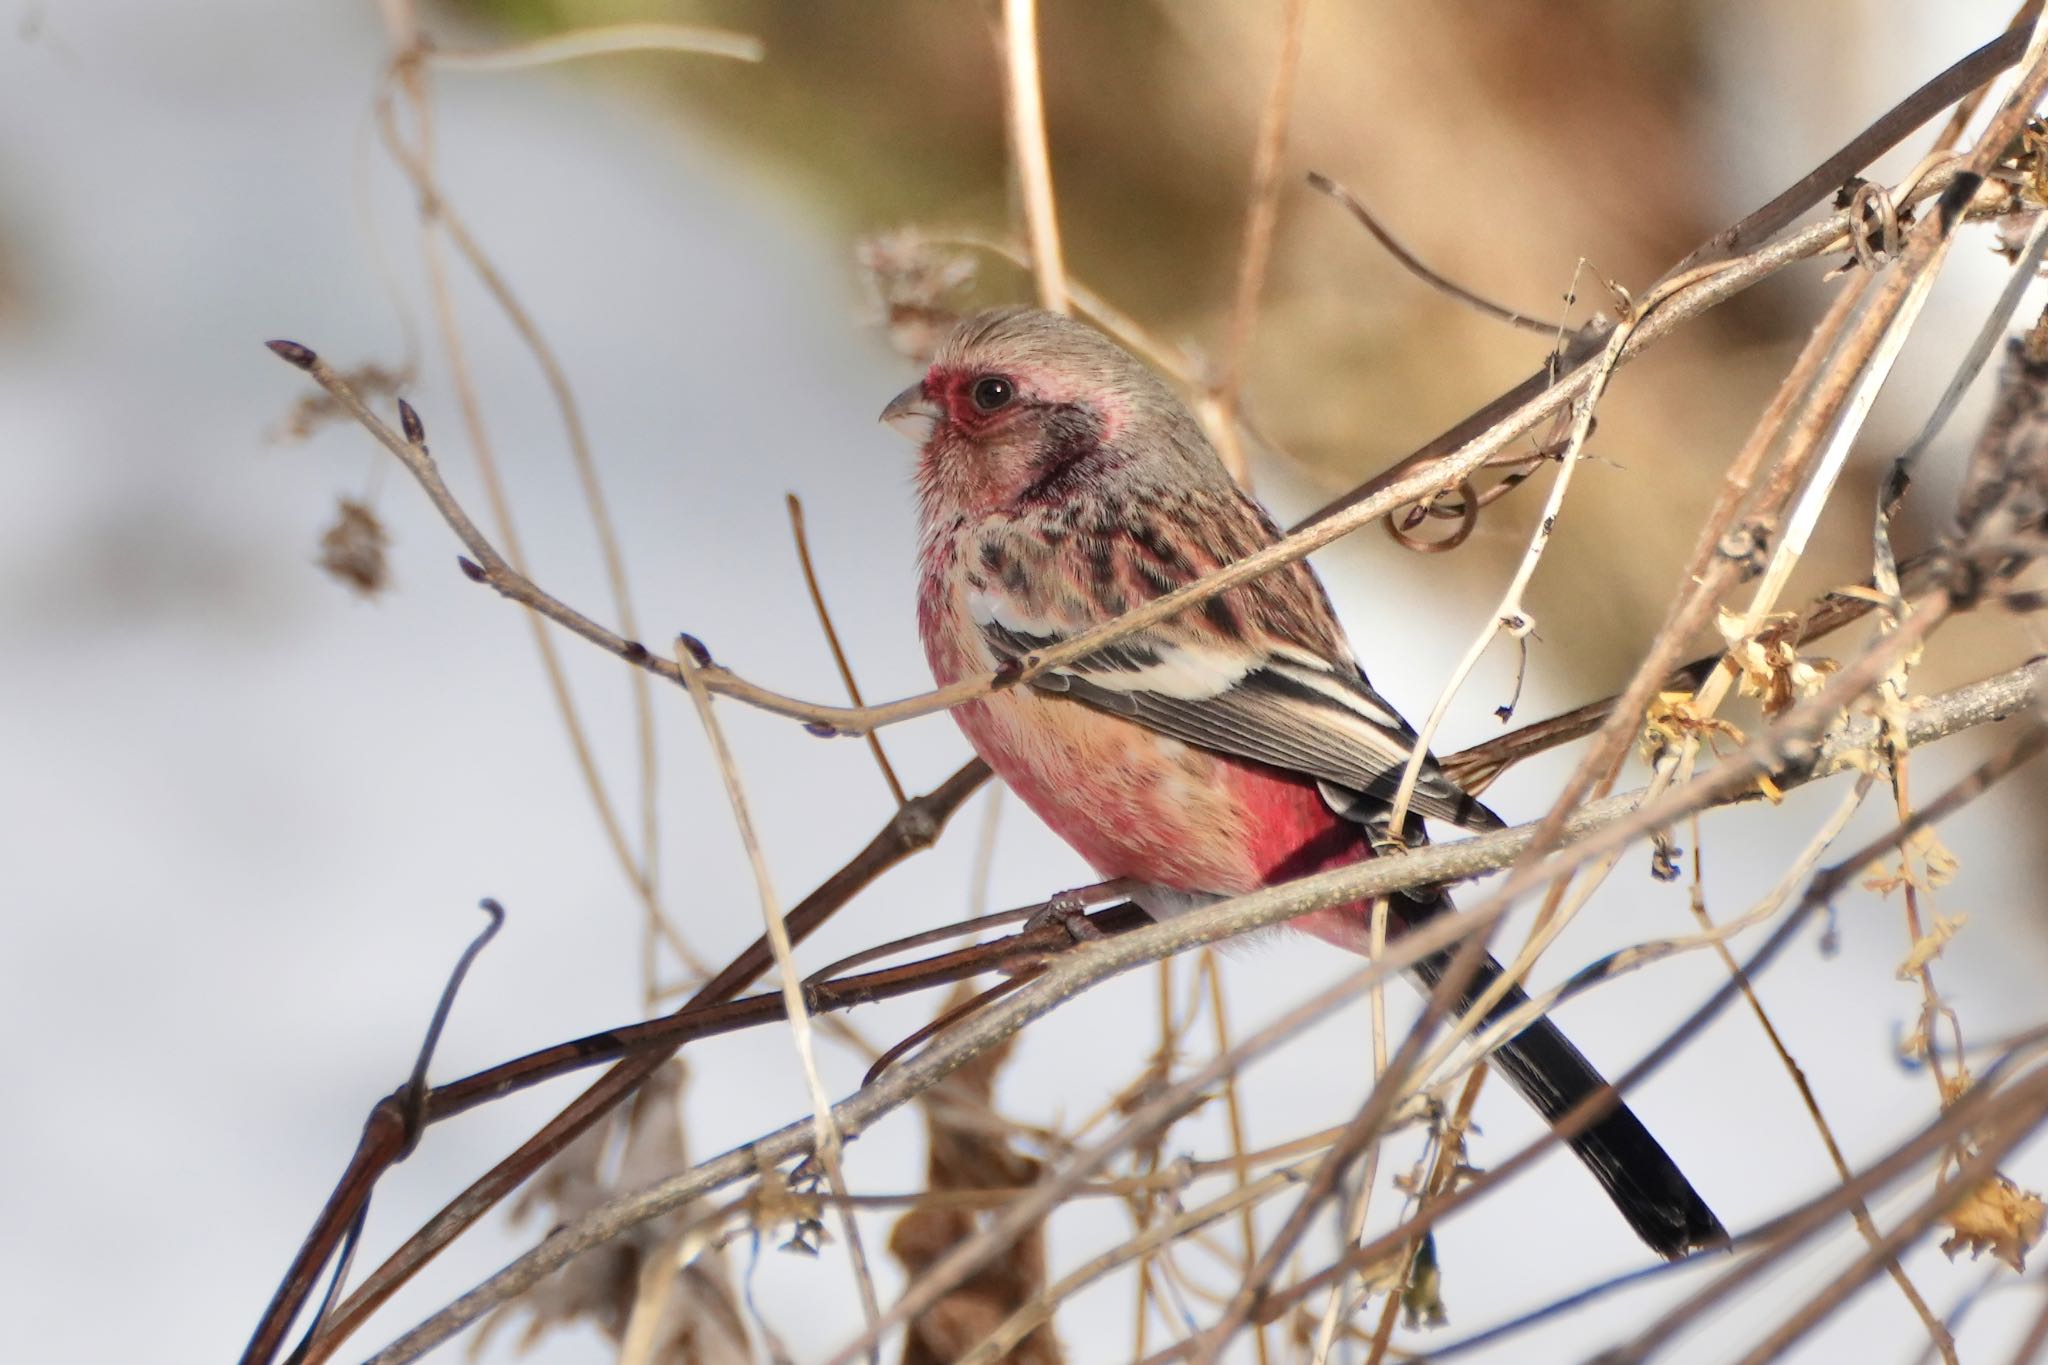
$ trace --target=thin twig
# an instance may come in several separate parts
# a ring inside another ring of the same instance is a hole
[[[1242,445],[1237,441],[1235,415],[1239,406],[1244,373],[1277,223],[1281,164],[1285,146],[1309,0],[1284,0],[1281,18],[1281,45],[1256,136],[1233,306],[1218,374],[1211,393],[1214,412],[1204,416],[1209,431],[1223,436],[1216,449],[1239,486],[1250,488],[1250,471]]]
[[[1808,1080],[1724,940],[1715,942],[1715,949],[1743,996],[1797,1092],[1840,1179],[1846,1184],[1854,1177]],[[1804,879],[1860,806],[1874,780],[1867,777],[1856,784],[1794,862],[1771,895],[1778,900],[1789,898],[1797,881]],[[1928,1333],[1931,1347],[1950,1365],[1958,1365],[1953,1338],[1924,1299],[1895,1255],[1885,1268]],[[1715,928],[1706,904],[1702,881],[1704,852],[1695,816],[1693,912],[1703,928]],[[1847,1210],[1868,1244],[1878,1246],[1882,1236],[1865,1202],[1854,1201]]]
[[[1401,266],[1429,286],[1499,321],[1549,337],[1555,337],[1565,330],[1562,320],[1552,322],[1519,313],[1484,297],[1431,269],[1395,238],[1351,191],[1330,177],[1319,172],[1310,172],[1307,179],[1310,186],[1343,206]]]
[[[378,119],[387,149],[412,181],[419,200],[420,236],[436,318],[466,430],[509,566],[525,577],[524,554],[468,362],[441,245],[443,232],[470,264],[537,360],[564,421],[572,457],[594,527],[620,623],[629,637],[637,634],[623,563],[578,408],[565,373],[534,322],[442,195],[436,180],[433,106],[424,68],[410,57],[425,48],[411,0],[385,0],[386,21],[399,54],[393,73],[412,110],[417,136],[410,148],[399,135],[388,99],[378,101]],[[642,681],[632,687],[641,780],[642,851],[634,857],[597,764],[552,638],[537,614],[527,617],[551,693],[565,725],[580,774],[613,853],[642,902],[649,923],[690,971],[706,971],[661,910],[657,883],[656,764],[651,695]]]
[[[1416,738],[1389,808],[1388,827],[1395,831],[1404,830],[1410,802],[1433,739],[1455,697],[1497,635],[1503,632],[1522,640],[1534,629],[1534,621],[1522,598],[1552,538],[1585,443],[1592,430],[1595,409],[1633,328],[1625,324],[1612,333],[1592,382],[1575,403],[1570,431],[1560,455],[1559,470],[1522,558],[1500,600],[1439,693]]]
[[[1833,194],[1853,176],[1879,158],[1948,105],[1968,97],[2020,60],[2027,42],[2028,27],[2019,24],[1959,60],[1914,91],[1778,196],[1701,245],[1681,263],[1681,268],[1732,256],[1766,239]],[[1943,140],[1955,135],[1951,129]]]
[[[673,1054],[682,1039],[679,1034],[621,1062],[409,1238],[338,1309],[307,1359],[307,1365],[326,1358],[366,1317],[462,1231],[478,1220],[548,1159],[622,1101]],[[405,1139],[397,1105],[386,1100],[373,1110],[358,1148],[279,1287],[243,1357],[245,1365],[267,1365],[339,1237]],[[794,908],[786,919],[791,942],[800,942],[875,878],[907,857],[930,846],[951,817],[989,775],[978,759],[959,769],[939,787],[905,805],[861,851]],[[427,1098],[429,1121],[445,1118],[519,1088],[519,1078],[535,1071],[516,1065],[431,1090]],[[684,1012],[730,1001],[773,962],[764,936],[697,991]],[[586,1046],[572,1043],[557,1062],[574,1067]]]
[[[808,543],[803,506],[797,494],[786,494],[786,504],[805,585],[829,649],[853,705],[858,707],[864,704],[862,695],[824,599]],[[908,798],[887,757],[878,734],[870,731],[864,738],[896,803],[900,807]]]

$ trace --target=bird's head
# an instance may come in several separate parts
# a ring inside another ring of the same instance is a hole
[[[959,325],[941,345],[926,375],[891,401],[880,418],[920,443],[919,482],[928,515],[979,515],[1063,501],[1116,479],[1172,477],[1188,459],[1216,464],[1196,423],[1176,396],[1143,363],[1100,333],[1070,318],[1032,309],[1007,309],[982,314]]]

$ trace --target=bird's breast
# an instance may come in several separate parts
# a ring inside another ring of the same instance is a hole
[[[1103,877],[1124,877],[1186,891],[1237,894],[1289,876],[1355,860],[1366,848],[1357,828],[1332,815],[1310,781],[1183,743],[1066,697],[1018,685],[955,708],[952,715],[974,748],[1013,791]],[[993,671],[998,663],[967,605],[974,585],[951,543],[929,546],[922,569],[919,626],[931,671],[940,686]]]

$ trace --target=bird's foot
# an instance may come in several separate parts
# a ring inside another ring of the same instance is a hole
[[[1087,909],[1096,887],[1082,890],[1061,892],[1051,898],[1024,923],[1024,933],[1055,926],[1065,931],[1074,945],[1102,939],[1107,937],[1088,916]]]

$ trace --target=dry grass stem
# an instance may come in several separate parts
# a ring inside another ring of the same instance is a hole
[[[687,644],[678,647],[675,656],[709,742],[756,883],[764,925],[781,984],[787,1018],[813,1107],[814,1153],[824,1170],[830,1191],[842,1196],[848,1192],[841,1161],[843,1139],[833,1120],[830,1098],[817,1064],[814,1036],[793,946],[774,889],[767,859],[758,841],[740,777],[708,693],[700,686]],[[838,1211],[863,1308],[871,1325],[880,1309],[858,1228],[850,1209],[843,1206]]]
[[[1281,47],[1258,125],[1233,305],[1220,367],[1212,391],[1213,411],[1203,414],[1205,427],[1217,440],[1217,451],[1239,486],[1250,488],[1250,467],[1237,436],[1236,413],[1278,216],[1281,170],[1309,0],[1284,0],[1281,18]]]
[[[767,53],[759,38],[713,27],[657,22],[631,22],[608,25],[583,27],[518,44],[476,49],[426,48],[425,60],[434,67],[453,71],[500,72],[525,69],[596,56],[659,51],[712,56],[752,63],[762,61]]]
[[[1040,305],[1051,312],[1066,313],[1070,305],[1054,195],[1039,66],[1036,0],[1002,0],[1003,37],[1010,146],[1021,197]]]

